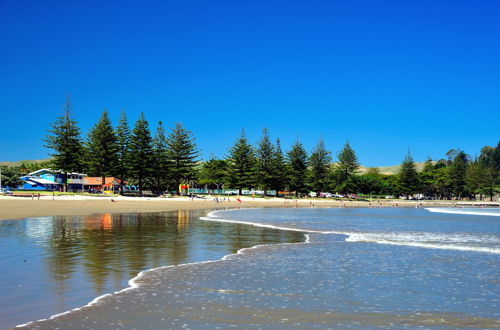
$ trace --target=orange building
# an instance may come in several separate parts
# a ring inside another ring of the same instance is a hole
[[[111,192],[115,192],[119,190],[120,184],[120,179],[113,177],[105,177],[105,183],[103,187],[102,182],[102,177],[84,177],[84,189],[87,191],[96,191]],[[126,181],[124,181],[124,185],[128,185]]]

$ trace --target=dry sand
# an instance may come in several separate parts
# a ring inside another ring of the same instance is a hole
[[[0,196],[0,220],[59,215],[86,215],[100,213],[124,213],[157,212],[169,211],[181,209],[243,208],[256,207],[384,207],[394,207],[397,202],[397,207],[436,206],[450,205],[450,203],[442,202],[392,201],[370,202],[341,202],[332,200],[304,199],[294,200],[278,198],[267,199],[246,197],[241,198],[242,202],[238,203],[234,197],[216,203],[213,198],[191,200],[187,198],[145,198],[115,197],[113,202],[111,197],[101,197],[79,196],[41,196],[39,200],[28,197],[18,197]]]

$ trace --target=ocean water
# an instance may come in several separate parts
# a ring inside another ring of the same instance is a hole
[[[218,260],[199,262],[150,270],[133,279],[130,288],[111,295],[101,296],[85,307],[45,320],[24,325],[29,328],[69,328],[212,329],[236,327],[245,329],[276,328],[322,329],[355,328],[500,328],[500,221],[498,209],[484,210],[448,210],[362,208],[358,209],[249,209],[212,212],[194,222],[225,225],[229,234],[232,228],[270,230],[296,235],[280,242],[255,242],[255,246],[243,248]]]
[[[185,210],[165,213],[124,214],[102,214],[90,216],[69,216],[47,217],[0,221],[0,330],[20,324],[44,318],[86,305],[96,297],[129,287],[129,281],[142,271],[158,267],[191,263],[219,259],[226,255],[256,244],[270,244],[305,241],[302,234],[248,226],[199,221],[209,211],[189,211]]]

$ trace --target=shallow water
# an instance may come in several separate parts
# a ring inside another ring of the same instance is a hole
[[[204,218],[206,223],[235,222],[239,229],[260,228],[241,224],[250,223],[256,226],[289,228],[296,239],[307,233],[307,242],[291,244],[267,245],[242,250],[236,255],[230,255],[219,261],[156,269],[145,273],[133,283],[137,288],[102,298],[90,306],[54,319],[30,324],[31,328],[139,328],[143,329],[180,328],[202,329],[235,327],[244,328],[357,328],[361,329],[382,327],[395,328],[500,328],[500,225],[498,217],[481,215],[434,213],[421,209],[253,209],[215,212]]]
[[[304,241],[303,235],[275,230],[254,228],[230,224],[196,221],[199,217],[205,215],[207,211],[178,211],[166,213],[136,214],[108,214],[80,217],[47,217],[8,221],[0,221],[0,293],[0,329],[53,315],[84,305],[98,296],[128,287],[128,281],[142,271],[156,267],[189,263],[217,259],[243,248],[259,244]]]

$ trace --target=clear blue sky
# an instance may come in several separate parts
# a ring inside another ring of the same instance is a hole
[[[142,111],[154,129],[159,119],[169,127],[179,121],[194,133],[203,157],[224,156],[244,127],[251,142],[259,140],[262,128],[267,127],[272,138],[279,137],[285,150],[299,137],[309,151],[322,135],[328,149],[336,155],[346,140],[350,141],[362,164],[369,166],[399,165],[409,147],[416,161],[440,158],[451,148],[460,148],[473,156],[485,145],[497,145],[500,134],[500,1],[370,1],[189,1],[30,1],[0,0],[0,161],[45,158],[49,153],[41,140],[49,126],[61,113],[66,93],[71,93],[74,115],[85,135],[106,107],[116,123],[123,108],[132,125]]]

